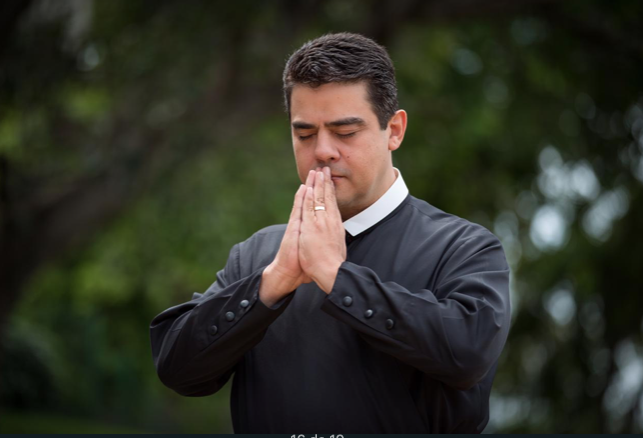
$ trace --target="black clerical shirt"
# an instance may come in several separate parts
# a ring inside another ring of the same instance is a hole
[[[230,407],[236,433],[480,433],[488,422],[489,398],[498,359],[507,337],[510,322],[509,271],[499,240],[485,228],[444,212],[408,194],[401,204],[376,224],[349,240],[346,261],[341,265],[332,292],[327,295],[313,283],[301,286],[270,309],[257,298],[262,272],[276,256],[286,225],[267,227],[232,248],[225,268],[217,273],[216,282],[202,295],[197,293],[192,300],[166,310],[151,322],[152,353],[160,379],[169,387],[186,396],[204,396],[218,391],[234,373]]]

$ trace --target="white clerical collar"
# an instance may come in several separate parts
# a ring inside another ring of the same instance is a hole
[[[343,222],[345,229],[351,236],[355,236],[370,228],[382,220],[401,204],[408,195],[409,191],[403,179],[400,171],[394,167],[397,175],[395,182],[376,202],[355,216]]]

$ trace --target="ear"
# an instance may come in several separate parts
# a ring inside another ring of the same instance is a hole
[[[391,152],[399,148],[403,140],[407,125],[407,113],[403,110],[398,110],[393,116],[389,122],[390,134],[388,144],[388,148]]]

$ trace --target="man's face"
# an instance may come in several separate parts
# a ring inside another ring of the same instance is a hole
[[[293,146],[299,178],[304,183],[310,170],[326,166],[330,167],[336,192],[338,206],[345,220],[364,210],[382,196],[395,180],[391,152],[399,147],[406,125],[406,114],[399,110],[385,130],[381,129],[377,118],[367,97],[367,88],[364,82],[350,84],[330,83],[314,88],[298,84],[292,90],[290,106]],[[400,134],[399,120],[400,116],[404,119]]]

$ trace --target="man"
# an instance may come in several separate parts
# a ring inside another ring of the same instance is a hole
[[[509,271],[501,245],[493,234],[480,226],[444,212],[408,194],[401,173],[392,166],[392,152],[402,144],[408,115],[398,108],[393,64],[384,48],[357,34],[330,34],[304,44],[288,61],[284,73],[284,88],[298,173],[303,184],[297,191],[288,224],[267,227],[232,248],[226,267],[217,273],[216,281],[206,292],[157,316],[151,323],[152,351],[159,377],[169,387],[186,396],[203,396],[217,392],[234,373],[231,401],[234,430],[238,433],[372,433],[481,432],[488,421],[488,402],[497,362],[507,337],[510,318],[508,283]]]

